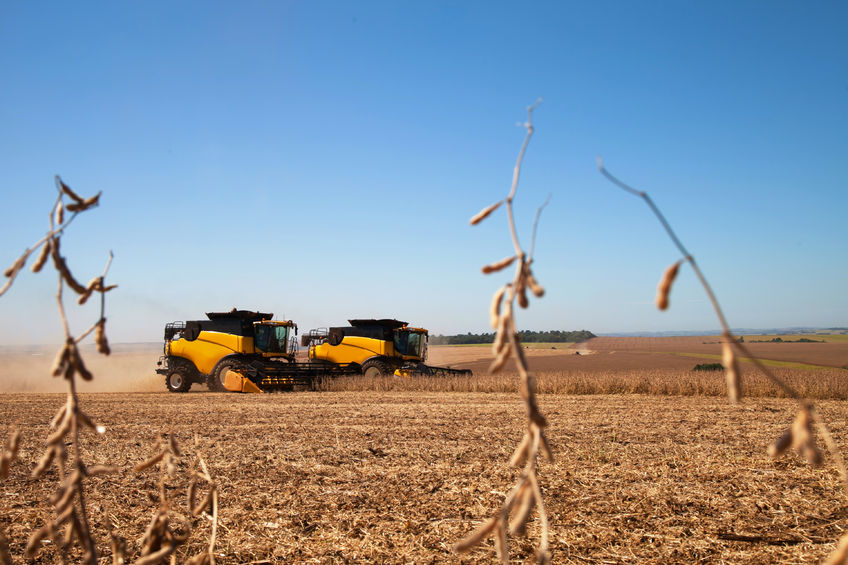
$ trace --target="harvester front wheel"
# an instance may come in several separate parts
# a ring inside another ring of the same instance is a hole
[[[166,387],[171,392],[188,392],[193,382],[193,368],[184,363],[174,363],[166,375],[165,380]]]
[[[388,377],[394,375],[394,369],[386,362],[379,360],[372,360],[365,362],[362,366],[362,374],[367,377],[372,378]]]
[[[240,368],[240,365],[236,359],[224,359],[217,364],[208,376],[207,381],[207,386],[210,391],[215,392],[226,392],[227,390],[224,385],[226,373],[231,370],[239,372]]]

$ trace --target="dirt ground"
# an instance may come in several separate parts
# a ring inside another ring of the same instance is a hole
[[[219,530],[215,551],[222,563],[393,563],[492,562],[495,554],[492,542],[461,557],[450,548],[497,509],[517,475],[506,463],[521,436],[524,410],[516,394],[416,390],[277,393],[268,395],[212,394],[197,384],[188,395],[165,393],[163,378],[154,373],[160,344],[115,346],[112,357],[84,354],[96,381],[81,384],[83,408],[108,432],[82,436],[86,461],[119,465],[120,474],[90,479],[86,497],[104,563],[110,563],[109,529],[126,539],[130,558],[138,555],[140,538],[159,504],[160,469],[134,473],[131,467],[155,453],[157,440],[173,435],[184,449],[175,474],[163,478],[173,523],[189,524],[193,533],[178,554],[178,563],[201,551],[211,535],[208,517],[191,518],[186,511],[186,491],[195,460],[194,437],[221,491]],[[756,397],[734,407],[718,396],[573,395],[556,393],[541,395],[557,460],[540,466],[540,477],[551,523],[550,544],[555,563],[809,563],[821,560],[848,526],[848,510],[832,462],[813,470],[794,455],[772,462],[764,450],[794,418],[794,401]],[[47,376],[54,351],[36,348],[0,353],[0,441],[16,421],[22,428],[22,448],[7,480],[0,480],[0,531],[7,534],[15,564],[19,562],[28,536],[51,514],[47,499],[57,483],[55,470],[38,481],[28,477],[43,451],[50,418],[64,402],[64,381]],[[567,350],[528,349],[533,371],[594,381],[638,369],[643,380],[688,369],[720,350],[714,338],[596,338]],[[789,361],[843,366],[848,344],[750,344]],[[429,363],[471,369],[483,377],[489,364],[489,347],[431,347]],[[827,400],[818,403],[841,447],[848,445],[845,402]],[[516,561],[530,560],[539,526],[533,521],[528,538],[511,539],[511,552]],[[830,387],[842,386],[842,369],[800,371]],[[45,542],[37,562],[56,562],[55,548]]]
[[[159,471],[131,472],[131,467],[154,453],[154,443],[164,434],[173,434],[185,452],[175,475],[164,479],[174,521],[188,519],[194,528],[187,545],[178,551],[179,562],[200,551],[209,538],[209,521],[186,516],[187,473],[194,463],[194,435],[221,490],[220,523],[215,551],[222,563],[394,563],[493,562],[492,542],[462,557],[451,552],[452,545],[498,508],[517,473],[506,464],[521,435],[523,409],[515,395],[454,393],[308,392],[266,395],[241,395],[195,392],[179,395],[165,393],[89,394],[82,396],[82,407],[108,430],[104,435],[84,434],[85,457],[89,462],[119,465],[123,473],[91,479],[87,502],[105,563],[110,563],[107,527],[126,538],[131,556],[138,551],[138,540],[158,505]],[[847,525],[848,514],[830,460],[822,469],[811,469],[794,455],[772,462],[764,450],[794,416],[795,403],[784,399],[754,400],[735,406],[716,398],[616,395],[572,397],[549,394],[541,398],[557,460],[540,466],[540,476],[551,524],[550,543],[555,563],[812,563],[824,557]],[[0,528],[7,532],[17,564],[28,536],[50,512],[46,500],[55,484],[55,471],[39,482],[28,477],[42,451],[50,417],[65,400],[62,394],[7,394],[0,396],[0,434],[18,420],[23,430],[20,460],[13,465],[8,479],[0,482]],[[840,446],[848,442],[844,402],[820,403]],[[536,521],[529,528],[530,539],[512,539],[512,556],[520,562],[531,557]],[[50,544],[43,544],[40,562],[52,562],[57,558]]]

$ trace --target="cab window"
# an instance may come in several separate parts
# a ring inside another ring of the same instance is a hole
[[[289,326],[283,326],[255,325],[254,340],[255,348],[265,353],[285,353],[287,350],[287,344],[289,336]]]

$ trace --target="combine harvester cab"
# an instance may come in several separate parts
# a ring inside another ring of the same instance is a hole
[[[309,348],[308,357],[311,362],[345,366],[359,369],[363,375],[370,377],[432,375],[442,376],[459,375],[470,375],[472,371],[430,366],[425,364],[427,349],[428,330],[409,326],[406,322],[393,319],[352,319],[349,326],[313,330],[301,337],[301,345]]]

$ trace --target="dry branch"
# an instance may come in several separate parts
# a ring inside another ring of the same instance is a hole
[[[514,254],[483,267],[481,272],[488,274],[500,271],[518,262],[512,282],[502,286],[494,293],[490,308],[490,323],[497,331],[493,346],[494,359],[490,367],[491,374],[500,371],[510,358],[514,358],[521,381],[519,390],[527,411],[527,426],[524,437],[510,460],[513,467],[524,463],[524,468],[518,482],[507,496],[500,510],[487,521],[454,547],[457,552],[468,551],[493,535],[500,563],[509,563],[508,535],[525,534],[527,524],[535,508],[540,524],[540,538],[536,550],[537,563],[549,563],[547,515],[538,482],[536,465],[540,449],[549,459],[553,458],[544,435],[546,421],[539,410],[535,395],[535,380],[530,374],[516,328],[513,303],[518,302],[519,307],[526,308],[529,304],[527,288],[538,298],[545,293],[531,272],[532,252],[526,253],[520,244],[514,221],[513,201],[516,193],[523,159],[533,131],[532,116],[538,102],[528,108],[528,118],[524,126],[527,131],[516,162],[510,192],[505,199],[485,208],[471,219],[471,224],[475,225],[487,217],[502,204],[506,203],[509,231],[514,245]],[[537,211],[533,229],[533,246],[540,213],[547,201]]]
[[[671,240],[693,269],[708,297],[722,329],[723,364],[726,372],[728,398],[733,402],[737,402],[741,394],[740,387],[741,375],[734,350],[738,350],[741,355],[750,359],[761,373],[788,396],[799,401],[799,410],[790,428],[768,447],[768,453],[773,457],[780,457],[790,446],[804,456],[811,467],[821,464],[822,458],[821,453],[815,444],[813,433],[813,422],[826,439],[826,445],[840,473],[843,489],[848,495],[848,476],[841,453],[832,440],[829,429],[817,415],[811,402],[803,397],[783,380],[778,377],[747,349],[733,334],[717,299],[705,277],[692,256],[684,246],[664,216],[646,192],[638,190],[622,182],[607,171],[602,159],[598,156],[598,166],[601,174],[617,186],[629,193],[643,199],[663,226]],[[667,270],[660,285],[657,303],[663,310],[659,294],[664,294],[665,303],[667,307],[667,295],[677,270],[678,262]],[[828,563],[843,563],[846,550],[840,541],[840,546],[828,559]]]
[[[77,345],[78,341],[72,337],[62,301],[62,292],[64,283],[86,298],[96,291],[103,293],[107,290],[103,283],[105,275],[92,280],[86,288],[81,285],[60,253],[60,242],[63,231],[78,214],[97,205],[101,193],[89,198],[81,197],[56,176],[58,195],[49,215],[49,228],[46,235],[23,253],[4,274],[9,279],[0,291],[0,295],[6,292],[25,265],[30,254],[37,249],[41,249],[31,270],[36,273],[41,271],[48,257],[52,257],[54,266],[58,274],[57,304],[65,335],[65,342],[57,354],[51,372],[55,376],[63,375],[68,382],[68,400],[52,420],[46,448],[32,474],[36,478],[41,477],[53,464],[57,467],[59,482],[50,500],[53,507],[53,516],[31,535],[25,552],[28,558],[34,558],[41,546],[41,539],[53,538],[63,562],[68,562],[68,552],[76,541],[82,551],[81,562],[93,565],[98,562],[98,553],[91,531],[85,493],[85,479],[93,473],[102,474],[105,470],[94,465],[90,472],[82,458],[79,439],[80,425],[103,431],[80,409],[76,388],[76,376],[89,381],[94,377],[86,367]],[[0,474],[5,475],[17,449],[17,433],[14,433],[0,459]],[[66,205],[63,201],[64,196],[73,201]],[[65,222],[65,210],[72,214]],[[101,321],[105,306],[101,301]],[[70,456],[65,446],[70,445]]]

